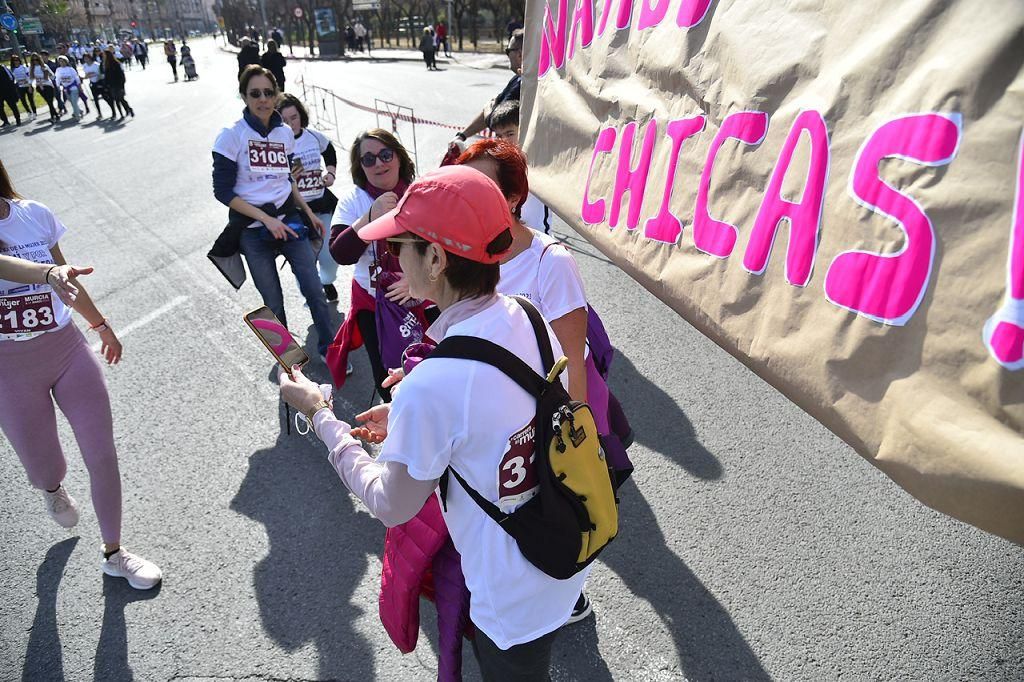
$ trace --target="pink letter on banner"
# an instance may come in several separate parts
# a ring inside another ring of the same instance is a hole
[[[590,46],[593,40],[594,27],[593,12],[593,0],[576,0],[569,38],[567,59],[571,60],[575,54],[578,34],[581,38],[581,48],[586,48]]]
[[[691,28],[696,26],[702,22],[706,16],[711,4],[712,0],[682,0],[681,6],[677,15],[677,23],[679,27],[687,28]]]
[[[630,25],[633,0],[619,0],[619,4],[616,19],[616,29],[622,29],[626,28]],[[598,35],[603,37],[611,12],[611,6],[614,0],[605,0],[598,30]]]
[[[622,198],[627,190],[630,194],[627,227],[630,230],[636,229],[638,225],[657,131],[656,121],[652,119],[647,126],[642,144],[640,159],[635,168],[631,167],[634,137],[639,125],[635,122],[631,122],[625,126],[620,140],[618,164],[609,220],[609,228],[617,227]]]
[[[858,152],[851,175],[850,190],[856,201],[872,211],[890,218],[900,225],[906,236],[905,243],[898,253],[888,254],[854,250],[838,254],[830,266],[825,281],[825,297],[836,305],[879,322],[901,326],[910,320],[923,298],[930,279],[935,249],[935,237],[931,222],[921,206],[882,180],[877,173],[882,159],[893,157],[928,166],[946,165],[955,157],[961,136],[962,117],[958,114],[931,114],[905,115],[884,124],[874,131]]]
[[[669,0],[657,0],[653,8],[648,4],[648,0],[639,0],[640,4],[640,15],[638,21],[637,30],[641,30],[655,26],[663,20],[667,13]]]
[[[546,3],[541,27],[541,41],[538,68],[538,77],[543,77],[553,64],[556,69],[562,68],[565,62],[566,50],[566,39],[568,23],[568,13],[567,0],[558,0],[558,21],[557,26],[552,22],[550,12],[550,5]]]
[[[697,115],[692,117],[671,121],[668,125],[666,133],[673,143],[662,202],[658,214],[647,221],[645,225],[645,238],[673,244],[676,242],[682,230],[682,222],[668,209],[674,187],[679,152],[684,141],[688,138],[702,131],[705,125],[706,117],[702,115]]]
[[[1004,301],[1000,308],[984,325],[983,339],[994,359],[1007,369],[1013,371],[1024,369],[1024,134],[1018,146],[1018,164],[1016,194],[1011,231],[1007,289]]]
[[[588,224],[598,224],[604,221],[605,215],[605,200],[601,199],[591,202],[589,198],[591,181],[598,154],[610,152],[614,147],[617,134],[615,127],[608,127],[601,130],[597,139],[586,181],[581,212],[581,219]]]
[[[708,206],[710,185],[715,159],[720,148],[727,139],[737,139],[748,145],[758,145],[764,140],[768,127],[768,115],[763,112],[737,112],[726,116],[709,149],[699,185],[694,214],[694,241],[697,249],[707,254],[720,258],[726,258],[732,253],[737,237],[737,229],[734,225],[712,218]]]
[[[761,275],[765,271],[781,220],[789,220],[789,242],[786,261],[786,279],[790,284],[803,287],[810,280],[815,254],[829,164],[828,134],[825,122],[820,112],[808,110],[800,113],[792,126],[768,185],[751,234],[743,260],[743,267],[753,274]],[[800,203],[785,201],[781,196],[782,185],[800,138],[804,132],[808,132],[811,150],[807,178]]]

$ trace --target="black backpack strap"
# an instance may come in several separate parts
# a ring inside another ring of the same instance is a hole
[[[481,495],[462,478],[455,469],[449,466],[440,480],[441,495],[442,505],[447,512],[447,494],[449,474],[454,475],[457,480],[481,509],[497,523],[500,525],[506,521],[509,515],[503,512],[495,505]]]
[[[541,355],[542,363],[545,373],[550,372],[554,364],[554,360],[552,348],[543,317],[533,304],[526,298],[519,296],[512,296],[525,311],[533,327]]]
[[[535,398],[539,398],[550,384],[526,363],[506,349],[485,339],[468,336],[453,336],[445,338],[430,354],[429,358],[445,358],[473,360],[491,365],[504,373]]]

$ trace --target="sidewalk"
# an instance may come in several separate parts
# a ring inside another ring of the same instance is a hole
[[[374,49],[370,54],[363,52],[348,52],[343,56],[337,56],[322,58],[317,55],[310,56],[308,47],[295,45],[293,54],[286,45],[281,47],[281,51],[288,60],[311,61],[351,61],[380,62],[409,61],[422,62],[424,56],[417,50],[394,48]],[[506,71],[509,67],[508,58],[502,54],[478,52],[453,52],[452,57],[445,57],[440,52],[436,59],[438,64],[459,65],[475,69],[501,69]],[[218,46],[222,51],[237,54],[240,49],[230,44],[225,46],[218,37]]]

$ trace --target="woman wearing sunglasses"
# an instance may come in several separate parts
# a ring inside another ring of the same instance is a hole
[[[322,358],[334,335],[327,304],[316,267],[316,250],[310,240],[322,238],[324,226],[307,204],[290,174],[295,141],[294,135],[276,110],[279,93],[273,74],[259,65],[249,65],[239,78],[239,91],[246,105],[241,119],[218,135],[213,147],[213,183],[215,197],[231,209],[228,227],[209,254],[212,260],[235,257],[239,251],[244,255],[250,274],[265,303],[287,328],[283,295],[276,265],[277,255],[285,255],[308,306],[318,335],[318,349]],[[242,282],[227,276],[239,288]],[[317,231],[311,236],[307,224]]]
[[[390,390],[380,385],[388,375],[381,354],[381,341],[377,329],[375,289],[378,278],[389,279],[402,271],[396,259],[386,254],[386,244],[363,240],[359,234],[360,228],[394,208],[414,177],[414,165],[408,153],[395,136],[383,129],[371,129],[360,134],[352,144],[350,155],[350,171],[354,187],[339,198],[332,220],[330,250],[335,260],[344,265],[355,265],[351,297],[351,308],[335,344],[339,351],[336,361],[333,355],[329,363],[336,384],[340,386],[344,381],[345,372],[337,370],[347,367],[348,352],[365,344],[377,390],[384,401],[390,401]],[[404,278],[387,285],[386,299],[405,305],[411,298]]]

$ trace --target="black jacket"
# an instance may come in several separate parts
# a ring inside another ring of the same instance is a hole
[[[239,76],[245,67],[251,64],[260,64],[259,48],[251,44],[242,48],[237,57],[239,66]]]
[[[285,81],[284,68],[286,64],[286,58],[279,52],[265,52],[260,59],[260,63],[274,74],[277,83],[280,89]]]

